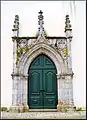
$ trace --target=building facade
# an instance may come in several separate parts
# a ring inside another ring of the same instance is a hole
[[[19,34],[20,30],[19,29],[19,16],[15,14],[15,18],[13,27],[12,32],[13,30],[12,42],[13,40],[13,63],[12,84],[12,107],[11,105],[12,110],[23,110],[24,106],[28,110],[36,110],[40,109],[38,110],[44,109],[42,110],[48,109],[48,112],[51,108],[52,110],[54,109],[58,111],[62,111],[59,109],[63,109],[64,105],[67,106],[67,109],[71,109],[74,107],[73,96],[73,77],[71,51],[72,31],[70,22],[69,17],[69,15],[66,15],[65,26],[65,37],[55,37],[57,36],[52,37],[47,35],[44,29],[43,24],[44,24],[43,17],[43,12],[40,10],[38,18],[38,22],[39,26],[37,35],[33,37],[20,37]]]

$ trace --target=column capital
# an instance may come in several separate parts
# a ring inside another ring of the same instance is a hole
[[[23,77],[27,79],[29,75],[25,75],[20,73],[12,73],[11,75],[13,79],[14,76],[19,77]]]
[[[73,72],[71,73],[66,73],[56,74],[58,79],[62,79],[60,78],[65,79],[66,76],[70,76],[73,77],[74,73]]]

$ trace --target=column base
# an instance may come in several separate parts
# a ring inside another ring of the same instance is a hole
[[[72,112],[76,110],[76,105],[75,107],[74,103],[65,102],[59,101],[57,107],[58,112]]]
[[[10,112],[15,112],[19,113],[28,112],[29,110],[29,106],[27,105],[25,106],[21,105],[23,106],[19,105],[21,106],[11,106],[10,108]]]

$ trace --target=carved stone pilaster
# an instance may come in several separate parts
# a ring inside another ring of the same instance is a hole
[[[18,111],[22,112],[24,109],[28,110],[29,108],[29,106],[27,104],[27,81],[28,79],[27,78],[29,77],[22,74],[12,74],[13,81],[12,82],[12,87],[13,85],[12,90],[12,103],[11,110],[13,111],[17,111],[18,113]]]
[[[58,103],[57,107],[58,111],[63,111],[64,109],[68,109],[66,110],[73,108],[74,107],[73,96],[73,82],[72,84],[73,73],[69,73],[65,74],[62,73],[62,74],[57,75],[58,87]]]

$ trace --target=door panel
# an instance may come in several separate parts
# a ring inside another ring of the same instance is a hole
[[[43,69],[43,56],[37,56],[39,57],[35,58],[30,67],[30,69],[35,69],[35,70],[39,69]]]
[[[33,109],[34,108],[42,108],[43,104],[42,101],[43,97],[42,99],[43,96],[41,92],[40,93],[40,89],[42,89],[42,71],[40,70],[30,70],[30,75],[29,80],[30,78],[29,83],[29,102],[30,106],[29,107]]]
[[[46,56],[42,54],[43,55],[40,55],[36,58],[34,60],[31,64],[29,69],[29,73],[28,88],[28,104],[31,109],[55,109],[57,105],[57,83],[56,72],[56,68],[53,62]]]
[[[54,69],[52,68],[56,69],[54,64],[51,59],[50,59],[46,56],[44,56],[43,59],[43,67],[49,69]]]
[[[44,92],[45,90],[44,95],[44,108],[48,109],[50,108],[53,109],[51,108],[56,108],[57,104],[57,84],[56,73],[55,75],[56,71],[55,69],[51,70],[43,70],[43,74],[44,88]]]
[[[40,85],[40,73],[39,73],[35,71],[34,73],[34,70],[31,74],[31,76],[30,76],[32,80],[31,79],[31,83],[30,90],[32,94],[35,93],[35,94],[38,93],[39,95]]]

